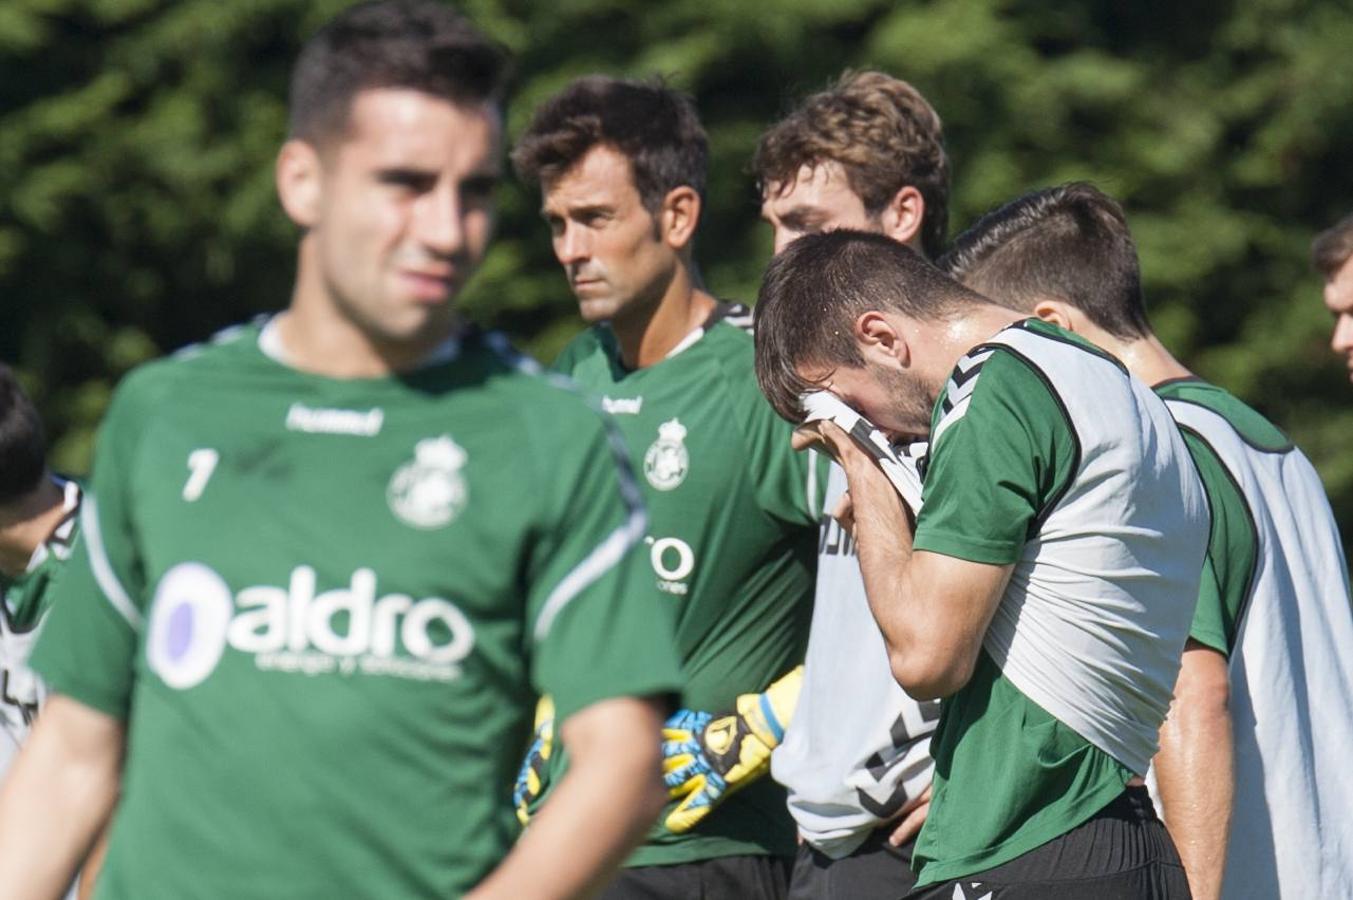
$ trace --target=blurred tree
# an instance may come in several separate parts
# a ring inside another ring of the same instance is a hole
[[[1139,241],[1153,316],[1166,341],[1203,375],[1237,392],[1285,427],[1317,462],[1347,534],[1353,525],[1353,395],[1325,342],[1329,325],[1306,257],[1310,236],[1353,207],[1353,18],[1346,2],[1239,0],[1044,3],[1033,0],[782,0],[778,3],[614,0],[464,0],[464,9],[517,54],[519,75],[508,134],[519,133],[535,104],[579,74],[664,75],[696,97],[711,135],[713,165],[700,254],[709,286],[722,296],[751,300],[770,250],[747,165],[759,132],[806,92],[820,88],[844,68],[879,67],[916,83],[944,116],[955,173],[954,227],[1024,190],[1076,178],[1090,178],[1124,201]],[[287,301],[296,235],[273,201],[270,163],[284,132],[286,74],[300,41],[344,0],[5,0],[0,18],[0,357],[17,363],[53,426],[56,465],[80,472],[111,386],[130,366]],[[550,358],[580,326],[536,211],[540,199],[511,181],[502,189],[499,239],[462,305],[474,319],[504,329],[541,358]]]

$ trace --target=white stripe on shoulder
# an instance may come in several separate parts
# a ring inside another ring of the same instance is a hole
[[[562,580],[547,597],[533,630],[534,639],[538,642],[547,637],[554,621],[573,599],[617,564],[628,550],[639,541],[647,527],[647,516],[642,508],[634,508],[631,512],[626,522],[616,529]]]
[[[971,402],[971,393],[968,393],[962,400],[945,413],[933,431],[929,443],[932,448],[937,445],[943,433],[963,418]]]
[[[525,373],[537,375],[542,374],[543,368],[539,363],[523,354],[514,347],[505,335],[500,332],[494,331],[483,333],[483,339],[486,345],[509,365]]]
[[[99,523],[96,499],[92,493],[86,495],[82,505],[81,514],[82,533],[87,544],[91,567],[97,583],[109,602],[135,631],[142,627],[142,617],[117,577],[107,556]]]

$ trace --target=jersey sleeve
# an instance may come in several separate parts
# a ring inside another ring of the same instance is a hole
[[[133,378],[116,395],[100,431],[95,457],[91,490],[86,493],[80,512],[80,534],[59,578],[53,582],[51,604],[30,665],[46,680],[50,691],[60,693],[117,718],[127,718],[134,677],[134,659],[145,606],[145,577],[138,551],[132,505],[135,497],[131,482],[136,468],[137,445],[147,426]]]
[[[1249,592],[1258,556],[1258,541],[1256,528],[1241,490],[1211,446],[1198,433],[1182,427],[1185,442],[1198,470],[1208,501],[1211,518],[1208,547],[1190,637],[1208,647],[1229,656],[1234,641],[1236,627]]]
[[[1038,519],[1072,479],[1076,463],[1076,438],[1063,407],[1039,373],[1014,354],[998,348],[986,361],[967,370],[960,383],[958,374],[948,383],[935,419],[913,548],[984,564],[1004,565],[1016,562]]]
[[[574,396],[563,395],[585,411],[566,425],[570,439],[563,444],[540,437],[535,446],[558,446],[548,457],[548,469],[538,473],[547,516],[528,561],[527,618],[528,639],[532,642],[532,682],[537,692],[553,696],[558,721],[595,702],[617,696],[643,696],[677,694],[683,682],[676,652],[674,612],[643,572],[644,536],[648,523],[622,437],[601,414],[587,410]]]

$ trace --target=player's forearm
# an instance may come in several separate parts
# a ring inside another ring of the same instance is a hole
[[[0,792],[0,882],[9,900],[45,900],[62,896],[74,877],[75,871],[109,815],[118,795],[123,741],[122,723],[60,695],[50,699]]]
[[[661,777],[658,735],[663,713],[657,702],[631,698],[619,698],[594,704],[563,723],[561,734],[571,756],[568,771],[504,862],[466,900],[586,897],[602,887],[659,814],[666,799]]]
[[[1206,648],[1186,651],[1174,702],[1161,732],[1161,748],[1154,763],[1167,828],[1179,851],[1195,900],[1213,900],[1220,896],[1234,792],[1234,769],[1232,727],[1226,687],[1224,657]]]

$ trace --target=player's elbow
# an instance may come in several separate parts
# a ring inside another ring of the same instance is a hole
[[[957,692],[972,678],[976,660],[960,656],[914,649],[904,652],[890,650],[890,665],[893,676],[900,686],[913,698],[919,701],[935,700],[947,697]]]

